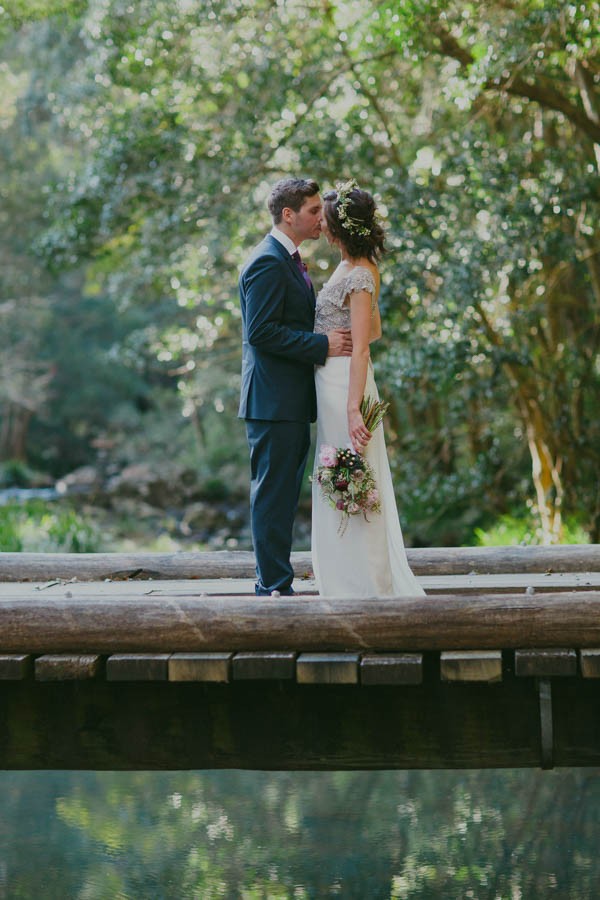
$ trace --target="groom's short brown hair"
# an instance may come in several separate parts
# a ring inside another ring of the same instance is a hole
[[[300,210],[306,199],[319,193],[320,188],[316,181],[300,178],[285,178],[277,182],[272,189],[268,201],[268,207],[275,225],[281,222],[283,209],[288,207],[296,212]]]

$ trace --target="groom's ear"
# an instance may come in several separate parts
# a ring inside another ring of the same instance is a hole
[[[289,207],[284,207],[282,211],[282,221],[286,223],[286,224],[290,224],[292,220],[293,213],[294,211]]]

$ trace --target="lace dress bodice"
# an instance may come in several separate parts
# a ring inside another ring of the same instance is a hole
[[[375,292],[376,288],[374,276],[370,270],[362,266],[355,266],[349,274],[333,283],[327,282],[317,294],[314,331],[318,333],[326,333],[331,330],[341,328],[349,328],[351,323],[349,298],[352,293],[363,291],[370,293],[372,297],[372,314],[375,310],[376,302]]]

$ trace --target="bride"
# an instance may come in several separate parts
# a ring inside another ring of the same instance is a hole
[[[361,513],[350,516],[344,529],[340,529],[340,512],[330,506],[321,494],[317,478],[313,479],[312,558],[318,591],[322,596],[352,598],[383,596],[422,596],[424,592],[408,566],[396,505],[382,424],[371,434],[365,426],[360,410],[362,396],[378,397],[369,350],[370,343],[381,337],[382,331],[378,302],[380,279],[377,263],[384,249],[384,233],[377,220],[375,201],[369,193],[358,188],[353,180],[324,195],[323,231],[329,243],[340,250],[341,260],[331,278],[318,294],[316,303],[315,332],[325,333],[334,328],[351,328],[353,347],[352,357],[329,357],[324,366],[316,367],[317,415],[317,446],[315,476],[320,446],[350,447],[364,456],[374,473],[382,511],[369,513],[368,522]]]

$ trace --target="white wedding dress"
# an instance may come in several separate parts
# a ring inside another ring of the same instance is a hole
[[[416,597],[425,595],[408,565],[398,514],[382,424],[374,432],[364,455],[373,470],[381,504],[381,512],[369,514],[368,522],[361,513],[349,517],[345,531],[339,534],[341,512],[331,507],[321,494],[319,486],[313,479],[312,516],[312,562],[319,594],[325,597],[362,598],[392,596]],[[318,413],[315,470],[321,445],[328,444],[338,448],[351,446],[346,415],[351,357],[329,357],[324,366],[315,368]],[[349,299],[352,292],[366,290],[374,297],[375,283],[370,269],[357,266],[344,278],[332,284],[328,282],[319,293],[316,300],[315,332],[324,333],[334,328],[350,327],[350,312]],[[364,395],[379,398],[371,363],[369,364]]]

